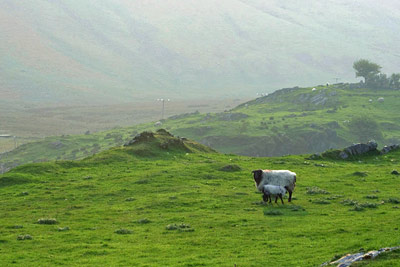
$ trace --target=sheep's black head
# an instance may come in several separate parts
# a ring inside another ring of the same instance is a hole
[[[262,170],[253,170],[252,172],[254,176],[254,179],[257,187],[259,185],[262,179]]]

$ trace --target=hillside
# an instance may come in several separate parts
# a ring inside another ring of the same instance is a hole
[[[230,0],[214,1],[209,0],[161,1],[91,0],[84,1],[4,0],[0,2],[0,38],[5,41],[0,43],[0,104],[11,101],[73,103],[113,103],[164,97],[185,99],[189,98],[251,96],[285,86],[319,84],[339,78],[343,81],[354,81],[354,75],[350,71],[353,62],[360,58],[367,58],[386,67],[383,71],[387,73],[398,72],[398,52],[400,16],[398,2],[390,0],[378,1],[367,0],[361,1],[339,0],[315,1],[293,1]]]
[[[279,266],[315,266],[347,253],[398,245],[398,219],[399,193],[397,185],[398,177],[389,173],[399,166],[400,151],[381,156],[364,157],[357,161],[305,160],[303,156],[290,156],[278,158],[255,158],[219,154],[195,142],[171,136],[165,130],[153,134],[141,134],[129,146],[113,148],[80,161],[62,161],[22,165],[0,176],[0,265],[67,265],[96,266],[100,265],[177,266],[261,266],[271,262]],[[285,205],[263,205],[254,185],[251,170],[260,168],[289,169],[296,172],[298,177],[293,202]],[[377,266],[395,266],[399,259],[397,252],[378,259]]]
[[[329,86],[319,86],[312,88],[291,88],[279,90],[267,96],[261,97],[223,113],[211,114],[193,114],[166,121],[163,126],[175,134],[191,138],[216,149],[221,152],[255,156],[278,156],[282,155],[321,152],[331,148],[339,148],[358,142],[365,142],[373,138],[381,144],[400,143],[400,117],[396,111],[400,109],[400,91],[382,90],[375,90],[360,88],[355,84],[339,84]]]
[[[67,159],[68,160],[79,159],[109,148],[126,143],[138,133],[145,130],[156,130],[161,127],[166,129],[174,134],[192,139],[211,147],[221,152],[253,156],[278,156],[290,154],[319,153],[331,148],[341,148],[357,142],[365,142],[374,138],[380,146],[400,142],[400,117],[395,111],[400,109],[400,91],[382,90],[375,90],[360,88],[355,84],[337,84],[329,86],[317,86],[314,91],[310,88],[293,88],[279,90],[271,94],[240,105],[226,112],[204,114],[196,112],[172,116],[165,120],[161,126],[155,126],[153,122],[145,124],[85,135],[73,135],[48,137],[39,141],[23,145],[8,153],[0,154],[0,164],[4,164],[5,169],[25,163],[42,161]],[[382,97],[384,98],[383,103],[377,100]],[[355,124],[357,120],[362,122]]]

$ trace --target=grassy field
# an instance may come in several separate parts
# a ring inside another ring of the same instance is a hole
[[[174,115],[167,113],[168,119],[164,120],[162,126],[155,126],[154,122],[135,125],[130,127],[116,128],[102,132],[92,132],[87,135],[66,135],[49,137],[24,145],[6,154],[0,155],[0,162],[7,169],[24,163],[65,159],[70,160],[82,158],[126,142],[136,134],[144,130],[155,130],[162,127],[176,135],[187,137],[212,147],[223,153],[231,153],[252,156],[275,156],[321,152],[331,148],[341,148],[360,141],[376,140],[380,146],[400,142],[400,117],[396,111],[400,109],[400,91],[360,89],[362,88],[349,89],[355,85],[339,84],[328,86],[317,86],[313,92],[311,88],[294,88],[277,91],[273,94],[255,99],[233,108],[235,101],[219,105],[215,102],[186,103],[181,105],[175,104],[175,109],[168,107],[169,112],[189,111],[188,113]],[[123,123],[123,117],[118,117],[116,111],[107,117],[104,126],[119,122]],[[93,113],[93,124],[100,118],[100,114]],[[92,125],[87,118],[87,127],[80,128],[82,133]],[[218,108],[226,111],[203,113],[206,110],[217,110]],[[360,126],[352,123],[357,120],[363,122]],[[377,100],[381,97],[385,98],[382,103]],[[80,129],[71,126],[71,131]],[[65,120],[65,127],[71,125]],[[10,148],[14,144],[10,143],[6,146]],[[203,112],[195,112],[196,108]],[[127,119],[124,123],[131,122]],[[42,125],[38,123],[35,127]]]
[[[154,137],[127,147],[116,147],[79,161],[60,161],[22,165],[0,176],[0,265],[47,266],[51,265],[110,266],[256,266],[317,266],[335,256],[357,251],[399,245],[398,210],[400,205],[398,181],[399,176],[391,175],[393,169],[399,169],[400,151],[381,156],[371,156],[351,161],[309,160],[303,155],[274,158],[256,158],[218,153],[196,143],[172,137],[165,133],[159,133]],[[297,173],[298,179],[292,203],[263,205],[254,185],[251,169],[289,169]],[[369,266],[397,266],[399,259],[399,253],[392,253]],[[227,165],[239,166],[240,170],[232,172],[223,171]]]

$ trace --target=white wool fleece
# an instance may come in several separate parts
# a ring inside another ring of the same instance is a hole
[[[296,173],[286,170],[271,170],[267,171],[263,171],[262,176],[262,180],[260,184],[257,186],[258,190],[262,192],[264,184],[265,185],[276,185],[284,187],[287,186],[288,188],[289,189],[293,191],[295,186],[296,180]]]
[[[283,186],[269,185],[264,185],[263,190],[264,194],[270,195],[274,195],[282,194],[282,196],[286,194],[286,190]]]

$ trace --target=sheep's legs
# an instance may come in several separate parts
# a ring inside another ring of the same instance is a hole
[[[264,194],[263,197],[263,201],[267,203],[268,203],[268,200],[270,204],[271,202],[271,196],[269,195]]]
[[[280,195],[279,193],[279,197],[281,200],[282,204],[284,204],[282,197],[281,193]]]
[[[289,194],[289,197],[288,202],[291,202],[292,195],[292,191],[290,190],[288,190]]]

